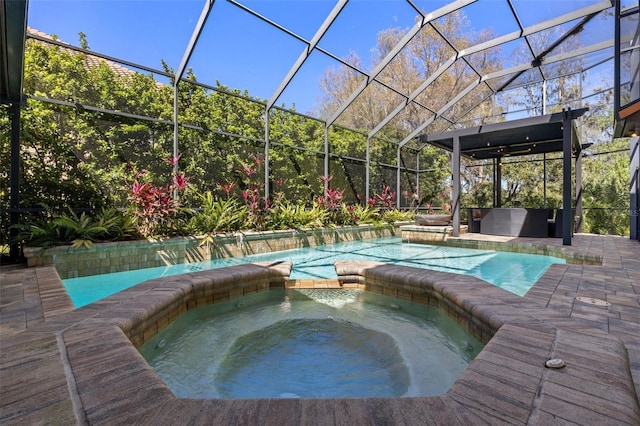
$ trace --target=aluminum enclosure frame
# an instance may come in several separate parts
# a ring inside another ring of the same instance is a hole
[[[366,129],[366,180],[365,184],[366,198],[370,197],[370,142],[382,129],[411,104],[425,112],[425,119],[402,140],[391,142],[397,144],[397,206],[400,206],[401,164],[401,150],[405,149],[408,143],[419,139],[427,128],[437,119],[444,119],[449,125],[449,129],[459,128],[464,117],[472,111],[473,107],[451,119],[445,116],[458,102],[481,86],[489,89],[489,94],[482,98],[476,106],[499,93],[512,88],[511,84],[521,75],[531,69],[537,69],[542,77],[543,85],[547,78],[542,71],[541,66],[611,49],[615,44],[613,40],[600,42],[564,53],[554,53],[554,48],[582,30],[591,19],[619,4],[617,0],[603,0],[586,7],[525,27],[512,0],[506,0],[519,30],[458,50],[433,24],[437,19],[473,4],[479,0],[455,0],[438,9],[428,13],[420,9],[413,0],[403,1],[420,17],[408,32],[370,72],[365,72],[318,45],[348,4],[350,0],[339,0],[309,41],[243,5],[239,0],[225,0],[230,4],[298,40],[306,45],[279,84],[265,106],[264,124],[265,128],[265,196],[269,196],[269,151],[271,143],[269,133],[269,113],[311,54],[316,50],[363,76],[363,81],[339,107],[325,120],[315,119],[324,122],[325,129],[324,160],[324,172],[328,176],[330,159],[329,128],[335,126],[340,117],[366,88],[375,83],[380,85],[400,96],[402,100],[391,112],[370,129]],[[384,70],[422,28],[431,27],[455,52],[423,81],[412,93],[403,94],[378,78]],[[20,72],[20,88],[16,99],[15,71],[8,73],[5,69],[21,69],[24,58],[24,44],[26,35],[26,13],[28,0],[0,0],[1,47],[0,62],[3,71],[0,75],[0,100],[11,99],[13,116],[19,117],[19,104],[24,102],[21,86],[22,72]],[[420,104],[418,96],[459,61],[465,62],[478,77],[451,98],[445,105],[435,111],[427,105]],[[523,40],[529,45],[533,60],[516,66],[485,74],[473,67],[467,60],[472,55],[519,39]],[[180,125],[178,115],[178,87],[209,18],[215,11],[216,0],[204,0],[202,11],[173,79],[174,91],[174,156],[178,155],[179,148],[178,131]],[[577,20],[577,22],[544,51],[536,55],[531,46],[529,37],[540,32]],[[13,182],[18,181],[19,129],[16,145],[12,151],[12,197],[19,193]],[[22,54],[17,57],[11,55],[16,51],[7,47],[7,43],[15,43],[22,38]],[[493,87],[488,81],[507,76],[512,77],[499,87]],[[161,75],[167,74],[139,65],[117,60],[118,62]],[[11,211],[19,209],[19,201],[12,198]],[[22,11],[22,15],[15,12],[15,8]],[[11,77],[12,83],[8,83],[7,76]]]

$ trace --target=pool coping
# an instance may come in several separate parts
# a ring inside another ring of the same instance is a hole
[[[547,243],[549,239],[518,238],[499,236],[488,236],[481,234],[480,238],[474,237],[479,234],[466,233],[460,237],[452,237],[449,227],[434,227],[415,225],[404,225],[400,226],[402,242],[413,244],[426,244],[462,248],[500,251],[549,256],[560,258],[571,264],[586,265],[602,265],[603,259],[602,254],[581,251],[572,246],[559,245],[555,244],[551,245]],[[433,234],[441,236],[441,238],[432,238]],[[538,241],[546,242],[542,244]]]
[[[471,365],[445,394],[435,397],[323,399],[202,400],[175,398],[138,352],[132,342],[139,345],[181,312],[197,305],[286,285],[287,265],[244,265],[151,280],[83,308],[64,312],[63,296],[54,291],[59,313],[23,332],[2,339],[1,363],[2,397],[0,421],[7,424],[48,420],[52,423],[239,424],[424,424],[426,418],[434,424],[545,424],[553,422],[637,424],[640,419],[640,410],[630,370],[627,348],[619,338],[593,327],[592,322],[570,317],[530,298],[521,298],[476,278],[414,268],[361,261],[335,262],[341,283],[423,303],[439,304],[461,323],[485,341],[493,336]],[[562,357],[568,366],[560,370],[546,369],[543,362],[552,357]]]

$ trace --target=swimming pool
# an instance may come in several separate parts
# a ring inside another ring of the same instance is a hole
[[[403,243],[400,237],[341,243],[261,254],[152,268],[67,279],[62,281],[76,308],[89,304],[149,279],[260,261],[288,261],[293,264],[292,279],[318,278],[337,278],[333,264],[337,260],[369,260],[468,275],[479,278],[518,295],[523,296],[553,263],[565,263],[564,259],[547,256],[418,244]]]

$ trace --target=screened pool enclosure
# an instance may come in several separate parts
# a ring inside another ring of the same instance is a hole
[[[521,0],[393,1],[259,1],[145,2],[151,7],[165,7],[165,20],[143,30],[114,25],[113,41],[129,39],[134,47],[122,58],[116,45],[92,49],[92,33],[79,21],[76,29],[38,27],[47,2],[1,0],[2,33],[1,82],[7,176],[3,192],[3,231],[23,216],[44,208],[96,209],[105,198],[116,205],[124,204],[121,176],[131,164],[163,181],[171,167],[187,176],[193,192],[184,196],[193,205],[196,192],[242,193],[250,183],[267,200],[279,196],[310,203],[329,188],[342,189],[345,202],[362,203],[379,194],[393,195],[394,206],[403,209],[461,208],[478,181],[493,180],[493,197],[485,200],[488,206],[500,204],[502,183],[496,180],[496,168],[522,154],[529,161],[544,163],[544,204],[548,203],[547,186],[575,183],[575,170],[569,181],[546,175],[552,164],[561,164],[561,154],[504,151],[482,158],[464,154],[458,160],[446,147],[425,143],[433,135],[495,123],[576,110],[576,136],[583,148],[619,137],[633,137],[637,148],[638,2],[630,0],[532,1]],[[54,183],[40,180],[19,164],[34,164],[37,157]],[[127,2],[110,2],[108,8],[121,8],[123,22],[145,19],[127,10]],[[559,185],[554,203],[575,204],[578,196],[572,190],[569,201]],[[179,17],[190,17],[190,34],[177,34]],[[43,141],[55,141],[57,152],[40,152]],[[67,38],[84,31],[76,44]],[[166,157],[181,158],[168,166]],[[163,56],[148,59],[158,49]]]

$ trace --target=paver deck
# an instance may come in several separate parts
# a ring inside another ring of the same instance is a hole
[[[450,239],[449,244],[506,244],[512,247],[553,247],[602,259],[602,265],[553,265],[523,298],[465,277],[389,265],[363,272],[369,280],[397,280],[420,287],[427,277],[434,290],[449,298],[459,309],[471,312],[498,331],[449,391],[440,397],[323,399],[203,400],[176,399],[139,354],[124,331],[131,327],[131,317],[144,322],[161,301],[201,285],[204,279],[224,272],[213,272],[155,281],[88,307],[75,311],[53,267],[32,268],[2,267],[0,271],[0,424],[387,424],[542,424],[640,424],[638,393],[640,386],[640,243],[626,238],[576,234],[572,246],[562,247],[562,240],[498,237],[467,233],[462,239]],[[541,360],[559,356],[568,363],[563,370],[544,369]]]

